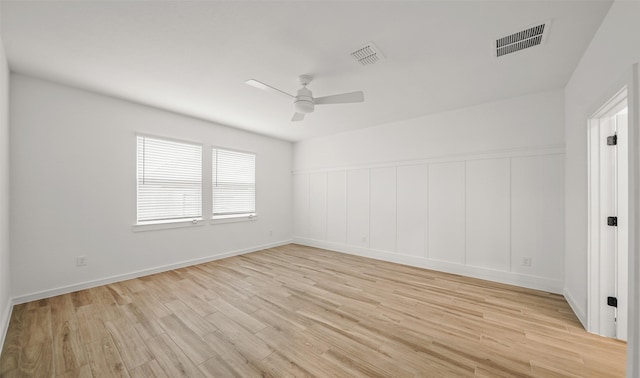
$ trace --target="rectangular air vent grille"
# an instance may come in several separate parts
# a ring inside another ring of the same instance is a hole
[[[369,65],[374,64],[379,61],[385,59],[384,56],[372,41],[364,46],[357,49],[351,52],[350,54],[356,61],[362,65]]]
[[[495,46],[495,55],[498,57],[518,51],[535,46],[539,45],[545,42],[549,27],[549,22],[545,22],[544,24],[537,25],[513,34],[497,39]]]

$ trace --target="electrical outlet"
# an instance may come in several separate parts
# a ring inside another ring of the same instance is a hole
[[[366,243],[367,242],[367,238],[368,237],[364,236],[361,238],[362,242],[362,243]]]
[[[273,230],[269,231],[269,236],[273,236],[273,231],[271,231]]]
[[[86,266],[87,264],[86,260],[86,256],[77,256],[76,259],[76,265],[77,267]]]
[[[522,265],[528,267],[530,267],[532,263],[532,259],[529,257],[523,257],[522,261]]]

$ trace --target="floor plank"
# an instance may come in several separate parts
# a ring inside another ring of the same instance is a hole
[[[24,304],[14,306],[10,321],[10,326],[7,331],[4,344],[0,358],[0,376],[4,377],[17,374],[20,363],[20,357],[23,341],[23,331],[24,313],[26,310],[26,305]]]
[[[86,344],[87,352],[90,363],[91,370],[93,377],[130,377],[130,376],[113,341],[110,336],[107,335],[98,341]]]
[[[70,296],[66,295],[62,295],[50,299],[53,343],[53,355],[56,375],[62,375],[69,371],[73,372],[88,364],[86,357],[85,351],[82,345],[77,317],[75,313],[73,302]]]
[[[21,375],[30,376],[49,376],[54,375],[54,361],[52,347],[51,309],[48,305],[43,307],[36,307],[28,310],[24,316],[25,317],[23,337],[24,338],[21,352],[19,370]]]
[[[196,365],[190,360],[180,348],[168,335],[163,334],[146,341],[147,344],[161,368],[169,377],[192,377],[196,378],[202,376]]]

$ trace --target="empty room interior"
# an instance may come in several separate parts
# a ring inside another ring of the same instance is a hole
[[[0,13],[0,377],[640,377],[640,67],[640,0],[488,1],[1,1]]]

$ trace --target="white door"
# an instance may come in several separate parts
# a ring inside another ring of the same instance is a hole
[[[609,217],[616,217],[616,158],[616,146],[609,146],[607,142],[608,138],[615,135],[615,117],[608,117],[600,120],[598,133],[599,163],[599,191],[600,195],[598,217],[600,240],[599,251],[600,290],[599,301],[600,312],[599,323],[599,333],[604,336],[611,337],[616,337],[616,308],[607,304],[607,297],[616,297],[616,263],[615,265],[617,227],[608,225]]]

